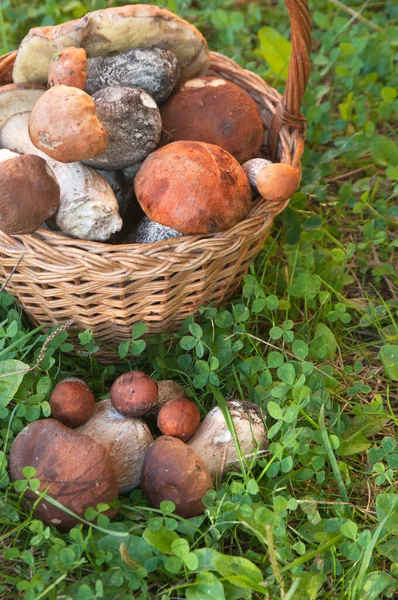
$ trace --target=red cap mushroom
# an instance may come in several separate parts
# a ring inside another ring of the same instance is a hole
[[[111,402],[116,410],[125,417],[140,417],[151,412],[157,401],[158,391],[157,383],[151,377],[140,371],[134,371],[125,374],[116,379],[111,388],[110,393]]]
[[[86,82],[86,66],[87,68],[86,52],[84,48],[68,47],[53,56],[50,63],[48,75],[48,83],[49,87],[56,85],[64,85],[77,88],[84,90]]]
[[[291,165],[283,163],[275,163],[262,168],[257,176],[257,187],[260,195],[266,200],[276,202],[282,202],[289,199],[298,188],[300,181],[300,176],[298,170]]]
[[[95,399],[93,393],[85,382],[78,378],[67,378],[57,384],[52,393],[50,399],[50,405],[53,417],[67,426],[72,427],[76,427],[85,423],[90,418],[94,411]]]
[[[190,439],[197,429],[200,422],[200,414],[196,405],[191,401],[186,398],[182,397],[174,399],[163,405],[158,414],[157,423],[159,430],[165,435],[170,435],[184,441]]]

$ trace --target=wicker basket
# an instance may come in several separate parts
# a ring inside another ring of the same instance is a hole
[[[135,322],[144,321],[149,325],[149,332],[163,332],[175,330],[185,318],[204,305],[220,306],[233,295],[247,271],[252,257],[260,250],[276,215],[284,209],[289,202],[271,204],[257,198],[247,217],[228,231],[208,236],[189,235],[151,244],[112,245],[73,239],[42,229],[33,234],[12,237],[0,232],[0,281],[9,279],[7,288],[35,323],[49,325],[62,323],[71,318],[76,319],[72,329],[78,330],[91,329],[97,341],[102,342],[98,357],[103,360],[115,360],[115,350],[122,341],[130,338],[131,328]],[[305,120],[300,113],[301,102],[308,78],[311,41],[311,24],[306,0],[286,0],[292,23],[292,56],[286,89],[283,97],[260,78],[221,54],[211,53],[211,72],[232,81],[248,92],[260,109],[265,128],[264,155],[278,162],[290,163],[299,169],[305,138]],[[0,82],[7,84],[16,52],[0,57]]]

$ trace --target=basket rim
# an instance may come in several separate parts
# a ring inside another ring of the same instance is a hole
[[[134,254],[149,254],[160,249],[177,252],[186,251],[188,243],[196,245],[200,240],[234,238],[240,235],[240,229],[247,227],[251,221],[255,224],[261,215],[263,223],[259,223],[259,230],[268,226],[267,222],[285,209],[291,198],[281,203],[271,203],[258,196],[253,199],[252,207],[246,216],[230,229],[212,234],[190,234],[151,243],[121,243],[117,244],[74,238],[52,230],[42,227],[30,234],[10,235],[0,231],[0,246],[4,246],[7,242],[14,247],[12,251],[17,251],[15,241],[23,243],[19,251],[23,251],[23,247],[27,246],[31,249],[38,243],[55,248],[59,245],[83,252],[87,251],[93,254],[109,254],[130,251]],[[221,77],[228,79],[239,85],[234,76],[237,72],[240,80],[247,80],[255,89],[255,93],[250,94],[250,90],[245,90],[251,95],[261,111],[261,104],[266,105],[272,116],[275,112],[282,96],[276,89],[271,87],[257,74],[241,66],[232,59],[220,53],[210,51],[210,60],[209,71],[222,71]],[[305,131],[291,130],[284,124],[279,133],[279,137],[289,141],[293,134],[300,143],[294,153],[294,160],[285,153],[281,162],[292,164],[301,172],[301,159],[304,149]]]

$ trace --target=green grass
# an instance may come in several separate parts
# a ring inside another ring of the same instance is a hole
[[[1,378],[2,374],[22,368],[35,365],[48,334],[35,330],[5,291],[0,296],[0,424],[3,447],[0,456],[0,598],[49,599],[205,599],[226,600],[256,598],[369,600],[394,597],[398,590],[397,393],[397,363],[392,357],[398,346],[396,253],[398,172],[397,118],[398,114],[398,6],[394,0],[340,3],[336,0],[311,2],[314,23],[313,68],[303,108],[309,122],[301,188],[274,226],[234,301],[223,309],[205,308],[175,336],[158,335],[141,342],[144,328],[134,328],[131,345],[120,349],[125,365],[102,367],[95,359],[97,345],[88,331],[73,343],[65,331],[51,340],[39,365],[24,375]],[[36,486],[33,472],[15,486],[8,478],[7,459],[11,442],[26,423],[49,415],[49,394],[57,381],[69,374],[86,378],[99,399],[105,397],[115,376],[131,367],[181,382],[204,414],[217,402],[225,409],[224,399],[234,397],[253,401],[264,410],[270,441],[269,451],[246,462],[242,458],[240,471],[226,475],[216,490],[206,495],[206,515],[188,521],[174,516],[169,502],[156,511],[150,508],[138,489],[118,499],[119,514],[112,522],[94,510],[86,516],[92,527],[77,527],[64,535],[33,519],[22,502],[24,489]],[[282,90],[287,49],[278,41],[279,56],[271,58],[261,28],[267,25],[288,39],[290,22],[282,4],[213,0],[202,2],[171,0],[165,5],[195,23],[207,37],[211,48],[224,52]],[[14,48],[30,27],[79,18],[86,10],[105,7],[109,2],[22,2],[2,0],[0,18],[2,51]],[[71,359],[72,342],[80,354]]]

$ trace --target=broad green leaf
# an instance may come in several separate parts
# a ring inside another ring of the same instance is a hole
[[[346,537],[353,540],[356,540],[358,532],[358,527],[356,523],[349,519],[345,520],[340,527],[340,532]]]
[[[274,28],[266,26],[259,30],[258,35],[260,46],[259,52],[263,58],[267,61],[271,71],[284,79],[287,79],[289,64],[289,59],[291,55],[292,47],[291,42],[287,40]]]
[[[392,139],[382,135],[376,135],[372,137],[370,144],[370,151],[374,160],[378,163],[384,166],[389,166],[398,167],[398,146],[396,142]]]
[[[178,557],[184,560],[185,556],[189,553],[189,546],[188,542],[184,539],[183,538],[179,538],[172,542],[171,547],[172,552]]]
[[[266,594],[265,588],[262,588],[259,584],[264,580],[260,569],[247,559],[218,553],[214,561],[214,566],[218,573],[229,580],[232,584],[257,591],[261,593]]]
[[[276,403],[272,401],[269,401],[267,405],[267,410],[271,417],[277,420],[281,420],[283,415],[283,413],[281,407]]]
[[[386,521],[382,526],[390,533],[398,534],[398,494],[380,493],[376,499],[376,514],[380,524],[386,519]]]
[[[398,345],[386,345],[381,348],[379,354],[379,358],[383,366],[385,372],[388,377],[394,381],[398,381]]]
[[[179,537],[176,532],[167,530],[164,526],[156,532],[146,529],[144,532],[142,537],[152,546],[164,554],[173,554],[172,545]]]
[[[340,456],[348,456],[364,452],[371,446],[371,442],[367,439],[359,432],[354,433],[353,434],[351,430],[351,435],[347,436],[343,435],[339,450]]]
[[[219,581],[215,575],[209,572],[204,572],[197,575],[195,581],[195,585],[186,589],[186,600],[207,600],[210,598],[213,600],[226,600],[222,583]]]
[[[135,340],[141,337],[146,333],[148,329],[148,325],[144,323],[140,322],[138,322],[133,325],[131,333],[131,340]]]
[[[396,591],[396,579],[384,571],[374,571],[367,574],[362,588],[360,592],[359,600],[376,600],[382,597],[382,593],[389,587],[391,592]]]
[[[277,371],[277,375],[281,381],[285,383],[290,386],[293,385],[295,378],[295,370],[292,364],[286,363],[279,367]]]
[[[311,352],[318,358],[325,358],[327,357],[333,359],[337,350],[337,344],[336,339],[332,331],[326,325],[322,323],[318,323],[316,328],[313,342],[311,344]]]
[[[308,350],[309,352],[308,345],[303,341],[299,340],[295,340],[292,345],[292,350],[296,357],[297,356],[300,360],[305,360],[308,355]]]
[[[13,399],[23,379],[25,373],[12,374],[21,371],[26,371],[30,368],[28,365],[18,360],[12,359],[0,362],[0,406],[5,408],[12,399]],[[5,378],[4,375],[8,375]]]

